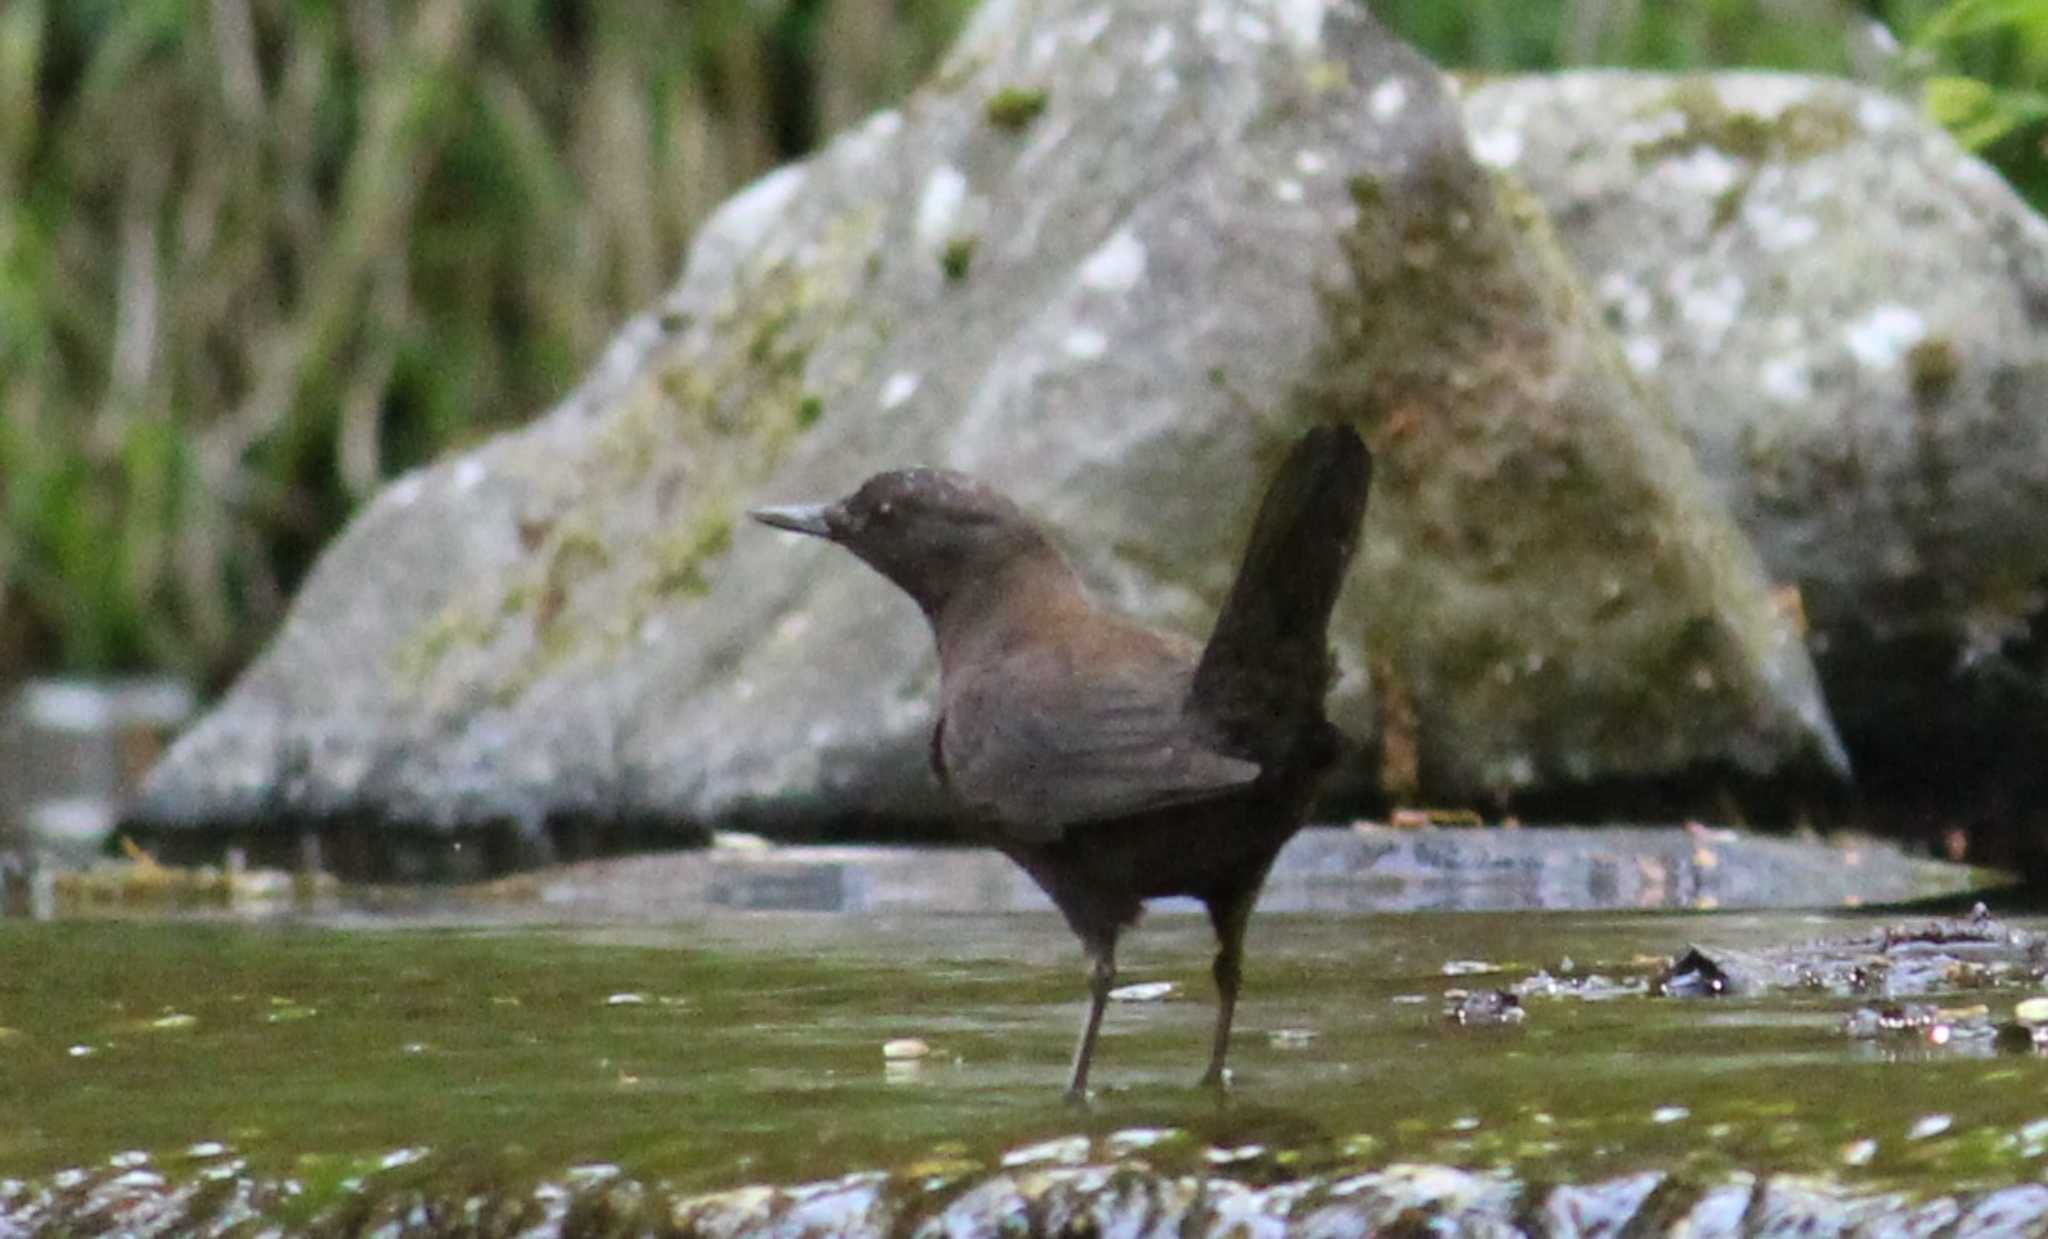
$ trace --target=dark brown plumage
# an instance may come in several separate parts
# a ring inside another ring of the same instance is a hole
[[[1147,628],[1095,606],[1068,563],[1022,511],[988,486],[958,473],[914,468],[878,475],[837,503],[760,509],[751,514],[769,525],[834,540],[867,562],[916,599],[934,630],[941,664],[940,715],[930,743],[934,770],[963,807],[966,828],[1019,863],[1056,903],[1089,956],[1091,1001],[1073,1060],[1068,1092],[1084,1097],[1094,1044],[1115,973],[1115,943],[1150,898],[1184,894],[1204,901],[1220,943],[1213,969],[1220,999],[1206,1083],[1223,1084],[1247,918],[1275,855],[1300,826],[1318,784],[1338,753],[1338,737],[1322,708],[1331,673],[1326,635],[1329,616],[1355,548],[1369,486],[1370,458],[1354,431],[1332,425],[1311,430],[1293,448],[1265,496],[1239,573],[1207,646]]]

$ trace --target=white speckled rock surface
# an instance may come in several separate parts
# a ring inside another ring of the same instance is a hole
[[[1831,706],[1849,735],[1911,752],[1897,734],[1918,716],[1933,742],[1969,747],[1954,729],[1977,725],[2015,745],[2014,718],[1961,680],[1999,680],[2039,702],[2048,696],[2027,652],[2048,571],[2048,226],[1991,170],[1903,102],[1847,82],[1758,72],[1692,77],[1605,72],[1494,80],[1472,89],[1463,101],[1477,151],[1490,152],[1539,196],[1640,376],[1666,393],[1707,474],[1779,583],[1799,587]]]
[[[1339,415],[1364,425],[1383,463],[1362,571],[1332,634],[1344,673],[1332,709],[1361,737],[1391,717],[1424,795],[1451,798],[1732,765],[1763,774],[1832,750],[1833,732],[1795,629],[1665,409],[1639,385],[1540,216],[1473,162],[1442,76],[1346,3],[993,1],[925,90],[734,198],[705,230],[675,291],[624,330],[581,391],[529,428],[391,484],[324,556],[271,649],[154,773],[132,824],[252,826],[340,818],[440,827],[582,818],[679,828],[713,822],[810,830],[873,817],[933,817],[940,804],[923,766],[934,660],[914,607],[845,555],[741,522],[749,503],[836,496],[883,466],[935,462],[984,474],[1048,521],[1110,604],[1199,633],[1227,585],[1265,466],[1310,418]],[[1510,153],[1482,128],[1481,156]]]

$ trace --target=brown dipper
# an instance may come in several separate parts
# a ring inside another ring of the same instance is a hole
[[[913,468],[879,474],[838,503],[760,508],[750,515],[771,526],[833,540],[871,565],[918,601],[936,636],[941,670],[939,717],[930,741],[931,767],[960,804],[967,830],[1019,863],[1058,906],[1089,958],[1090,1003],[1073,1059],[1068,1093],[1085,1098],[1092,1052],[1115,975],[1114,946],[1150,897],[1191,896],[1204,901],[1220,944],[1212,968],[1220,999],[1205,1084],[1222,1086],[1248,916],[1278,850],[1299,830],[1318,783],[1338,755],[1340,739],[1322,706],[1332,672],[1325,632],[1355,547],[1370,485],[1370,454],[1348,426],[1309,430],[1291,451],[1263,500],[1241,568],[1206,647],[1099,609],[1059,551],[1019,508],[987,485],[956,472]]]

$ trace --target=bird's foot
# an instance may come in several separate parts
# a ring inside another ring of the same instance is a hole
[[[1199,1080],[1198,1087],[1226,1094],[1230,1089],[1233,1073],[1227,1068],[1220,1065],[1212,1065]]]
[[[1078,1109],[1087,1109],[1091,1107],[1092,1093],[1084,1086],[1070,1086],[1063,1094],[1067,1106]]]

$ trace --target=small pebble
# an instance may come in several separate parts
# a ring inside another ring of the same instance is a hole
[[[1654,1123],[1661,1124],[1667,1124],[1677,1122],[1690,1117],[1691,1111],[1683,1106],[1672,1105],[1658,1108],[1652,1112],[1651,1118]]]
[[[1907,1136],[1908,1140],[1921,1140],[1944,1133],[1952,1126],[1953,1120],[1951,1115],[1938,1113],[1924,1116],[1915,1122],[1908,1131]]]
[[[885,1060],[899,1061],[920,1059],[930,1054],[930,1046],[925,1041],[915,1038],[898,1038],[885,1042],[882,1048],[882,1053]]]
[[[2016,1005],[2014,1013],[2015,1019],[2024,1024],[2048,1024],[2048,997],[2034,997],[2023,1000]]]
[[[1079,1164],[1085,1161],[1089,1154],[1089,1139],[1083,1135],[1042,1142],[1013,1150],[1001,1157],[1001,1165],[1006,1168],[1042,1163]]]
[[[1490,962],[1478,960],[1451,960],[1442,965],[1442,974],[1446,976],[1465,976],[1492,973],[1500,970],[1498,966]]]
[[[1111,1155],[1120,1157],[1138,1151],[1150,1148],[1184,1134],[1177,1128],[1163,1127],[1159,1128],[1129,1128],[1120,1130],[1108,1136],[1107,1147]]]
[[[606,1000],[606,1005],[616,1007],[645,1005],[649,999],[643,994],[631,992],[612,993]]]
[[[204,1181],[215,1182],[236,1177],[248,1167],[246,1159],[237,1157],[221,1162],[216,1162],[203,1168],[199,1173],[199,1178]]]
[[[1447,991],[1443,1016],[1447,1021],[1467,1027],[1502,1027],[1518,1025],[1526,1019],[1527,1013],[1515,995],[1503,990],[1484,990],[1470,993],[1459,990]]]
[[[1108,995],[1111,1000],[1122,1002],[1150,1002],[1163,1000],[1176,994],[1178,987],[1174,982],[1155,982],[1137,983],[1112,989]]]
[[[1844,1164],[1852,1166],[1867,1166],[1874,1158],[1879,1146],[1878,1140],[1865,1138],[1843,1145],[1840,1156]]]
[[[186,1013],[170,1013],[150,1021],[149,1027],[158,1030],[171,1030],[191,1028],[197,1025],[198,1021],[197,1017]]]
[[[1213,1165],[1230,1165],[1258,1159],[1266,1155],[1267,1147],[1261,1144],[1249,1144],[1230,1148],[1212,1147],[1205,1151],[1205,1160]]]

